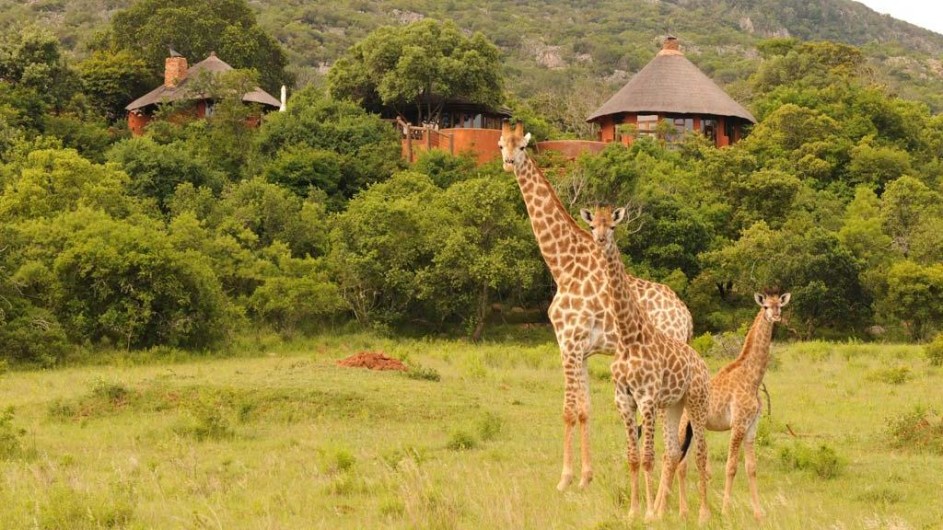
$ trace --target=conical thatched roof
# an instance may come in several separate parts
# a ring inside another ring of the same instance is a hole
[[[684,56],[678,48],[676,38],[668,37],[662,50],[619,91],[588,117],[586,121],[593,121],[604,116],[623,113],[669,113],[729,116],[738,117],[756,124],[756,120],[750,112],[734,100]]]
[[[217,57],[214,52],[206,59],[188,68],[186,77],[178,82],[176,86],[170,87],[163,84],[145,95],[135,100],[125,107],[128,111],[142,108],[149,105],[186,100],[203,99],[207,95],[196,93],[188,88],[188,81],[199,76],[203,71],[214,75],[233,70],[231,66]],[[257,86],[254,90],[243,95],[242,101],[257,103],[269,106],[280,107],[280,101]]]

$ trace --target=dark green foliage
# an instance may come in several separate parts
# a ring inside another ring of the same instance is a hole
[[[384,180],[399,166],[401,149],[395,128],[350,102],[331,100],[312,87],[293,95],[287,112],[270,115],[261,128],[256,141],[257,150],[265,160],[273,160],[267,163],[270,171],[281,171],[273,176],[273,180],[290,184],[299,191],[310,184],[320,183],[330,189],[321,189],[331,196],[349,198],[365,185]],[[305,164],[305,156],[315,156],[319,168],[302,174],[297,169],[299,164]],[[335,162],[339,165],[340,175],[333,173]],[[324,154],[325,151],[334,153],[334,157]]]
[[[153,79],[153,67],[148,65],[144,60],[128,50],[114,51],[107,50],[95,52],[76,66],[84,92],[89,98],[92,106],[100,115],[112,122],[125,118],[124,107],[138,97],[150,90]]]
[[[262,87],[275,94],[282,84],[291,84],[291,77],[286,71],[288,60],[279,43],[257,25],[255,15],[245,0],[141,0],[114,15],[111,25],[111,35],[116,49],[130,51],[142,58],[153,74],[163,73],[164,60],[168,55],[168,47],[172,47],[192,64],[205,59],[213,50],[222,59],[235,68],[254,69],[259,73]]]
[[[221,190],[226,180],[225,175],[213,169],[192,153],[187,142],[177,142],[161,145],[148,137],[142,137],[127,140],[117,144],[107,154],[109,161],[114,162],[131,178],[128,187],[129,192],[141,198],[152,199],[163,209],[167,209],[170,200],[179,184],[188,183],[197,187],[204,186],[217,192]]]
[[[414,164],[413,169],[418,172],[429,176],[436,185],[442,188],[447,188],[453,184],[478,175],[478,170],[475,159],[467,153],[455,156],[441,150],[431,150],[422,154]]]
[[[382,105],[394,107],[400,115],[408,108],[419,110],[416,122],[437,121],[445,101],[456,100],[494,107],[503,99],[499,50],[481,32],[466,37],[455,23],[427,19],[401,27],[387,26],[381,27],[353,46],[332,66],[329,76],[331,94],[338,99],[350,99],[360,103],[370,110],[378,111]]]
[[[35,223],[25,229],[26,236],[43,245],[43,251],[36,256],[47,270],[50,284],[40,289],[40,294],[49,300],[57,317],[72,340],[106,340],[126,348],[164,344],[198,348],[215,344],[228,331],[227,302],[207,261],[198,255],[173,250],[167,237],[153,222],[141,218],[131,222],[113,219],[101,213],[80,210],[60,216],[48,223]]]

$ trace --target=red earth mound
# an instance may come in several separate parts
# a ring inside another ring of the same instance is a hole
[[[367,368],[373,370],[391,370],[406,371],[407,367],[399,360],[392,358],[381,352],[361,352],[336,362],[339,366]]]

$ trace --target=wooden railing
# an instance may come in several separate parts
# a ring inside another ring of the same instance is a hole
[[[415,161],[415,152],[416,148],[428,150],[435,149],[442,149],[454,155],[455,151],[454,139],[452,135],[444,132],[440,132],[437,128],[426,126],[415,126],[405,121],[398,117],[396,120],[396,125],[402,140],[405,144],[405,152],[408,163]]]

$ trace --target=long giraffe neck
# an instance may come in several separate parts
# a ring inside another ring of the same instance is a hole
[[[745,340],[743,348],[738,358],[741,364],[745,369],[752,384],[758,388],[761,383],[768,365],[770,354],[770,349],[774,323],[767,320],[764,316],[764,310],[761,309],[755,319]]]
[[[552,186],[530,157],[524,156],[523,160],[515,163],[514,172],[523,196],[534,233],[542,255],[554,279],[559,283],[561,276],[565,274],[564,267],[566,263],[574,258],[574,251],[587,245],[575,245],[580,237],[589,238],[588,234],[579,227],[559,199]]]
[[[617,246],[613,242],[605,247],[605,255],[609,280],[609,286],[621,345],[628,346],[642,343],[648,338],[652,337],[655,331],[653,325],[643,313],[633,290],[629,288],[629,280]]]

